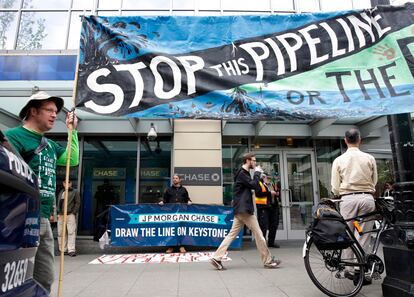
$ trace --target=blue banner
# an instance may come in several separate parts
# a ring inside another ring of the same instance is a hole
[[[414,62],[412,27],[414,20],[414,3],[398,7],[384,6],[363,10],[283,15],[192,16],[136,16],[120,17],[92,16],[84,17],[82,24],[76,106],[96,114],[116,116],[162,118],[208,118],[212,119],[303,120],[323,118],[365,117],[410,112],[414,112]]]
[[[116,246],[179,246],[183,245],[196,246],[219,246],[223,239],[228,234],[233,222],[233,211],[231,207],[206,205],[168,204],[161,206],[157,204],[139,204],[135,205],[116,205],[111,207],[111,245]],[[231,247],[238,249],[241,245],[243,229],[236,239],[232,243]]]

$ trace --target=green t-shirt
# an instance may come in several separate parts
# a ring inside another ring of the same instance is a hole
[[[39,188],[41,197],[41,217],[49,218],[52,212],[56,189],[56,168],[57,164],[64,165],[66,160],[66,149],[52,140],[47,139],[47,145],[39,154],[35,154],[34,152],[41,142],[43,136],[37,132],[29,130],[21,126],[4,131],[6,136],[15,149],[25,160],[38,177]],[[70,165],[75,167],[78,163],[79,155],[79,148],[77,135],[76,131],[73,131],[71,154],[71,160]]]

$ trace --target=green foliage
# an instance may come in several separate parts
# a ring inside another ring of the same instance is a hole
[[[22,12],[19,29],[17,44],[17,49],[26,50],[33,50],[42,48],[42,42],[47,35],[45,32],[45,18],[36,18],[35,12]],[[6,49],[7,37],[7,33],[14,21],[17,16],[17,12],[2,12],[0,15],[0,49]],[[17,0],[0,0],[0,7],[5,8],[11,8],[16,1]],[[33,8],[33,6],[30,6],[32,0],[25,0],[23,8]]]
[[[43,39],[48,35],[44,33],[45,29],[45,19],[35,19],[34,12],[26,12],[22,14],[21,23],[17,45],[17,48],[23,50],[33,50],[42,48],[42,43]]]
[[[15,13],[11,12],[1,12],[0,15],[0,49],[5,49],[6,47],[7,38],[6,33],[10,26],[16,15]],[[0,0],[0,7],[5,8],[11,8],[16,0]]]
[[[376,189],[379,196],[382,193],[384,186],[386,182],[394,182],[394,177],[393,164],[392,160],[377,160],[378,181]]]

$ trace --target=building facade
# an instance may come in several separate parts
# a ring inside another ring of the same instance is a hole
[[[71,178],[81,191],[82,203],[79,225],[80,234],[90,235],[93,229],[100,186],[104,184],[112,187],[117,203],[158,203],[174,172],[180,173],[194,203],[219,204],[230,205],[232,197],[233,173],[241,164],[241,156],[250,150],[257,154],[258,163],[272,174],[273,181],[281,186],[281,214],[278,239],[298,239],[304,237],[304,230],[310,221],[312,205],[322,197],[329,197],[331,163],[345,148],[342,139],[346,130],[358,126],[364,139],[362,149],[376,157],[380,173],[379,188],[386,181],[392,178],[391,154],[386,117],[292,121],[271,121],[132,119],[99,116],[78,110],[81,159],[80,167],[71,169]],[[371,7],[370,1],[354,0],[292,0],[288,1],[272,0],[241,1],[231,0],[159,0],[155,1],[103,0],[88,1],[74,0],[5,0],[0,2],[0,130],[20,125],[17,115],[33,91],[39,89],[64,98],[65,107],[49,136],[64,145],[66,141],[65,115],[73,106],[73,86],[82,15],[210,15],[291,13],[357,9]],[[148,140],[147,134],[152,125],[158,134],[155,140]],[[64,168],[60,168],[58,174],[60,182],[64,179]]]

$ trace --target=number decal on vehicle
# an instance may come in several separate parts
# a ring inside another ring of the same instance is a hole
[[[12,289],[20,286],[24,283],[26,276],[28,265],[28,259],[24,259],[20,260],[6,263],[4,267],[4,278],[1,286],[1,290],[3,293],[12,290]]]

